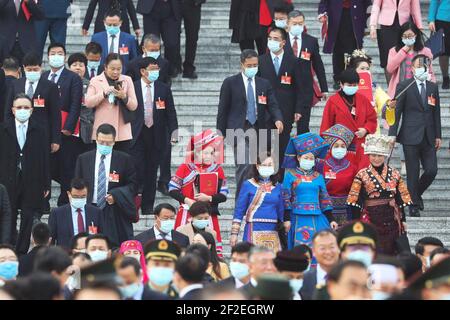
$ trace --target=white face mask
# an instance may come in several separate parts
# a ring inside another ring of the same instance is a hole
[[[267,178],[273,175],[275,171],[273,166],[259,166],[258,169],[259,174],[264,178]]]
[[[340,148],[333,148],[331,149],[331,153],[333,157],[334,158],[340,160],[344,158],[346,156],[347,150],[348,149],[344,148],[338,147]]]
[[[314,166],[316,161],[312,160],[301,158],[300,163],[300,168],[307,171],[311,170]]]
[[[97,262],[99,261],[106,260],[107,258],[108,252],[106,251],[96,250],[94,251],[88,252],[93,262]]]

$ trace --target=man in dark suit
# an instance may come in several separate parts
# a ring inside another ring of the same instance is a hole
[[[18,60],[21,65],[24,54],[31,51],[37,52],[39,48],[34,25],[35,21],[44,19],[45,17],[44,11],[40,2],[28,0],[0,0],[0,34],[5,37],[5,44],[7,52]]]
[[[38,119],[30,119],[33,109],[32,101],[28,96],[22,93],[15,96],[11,105],[15,119],[7,119],[0,127],[0,144],[2,151],[0,155],[0,183],[4,185],[8,192],[12,208],[12,220],[11,227],[13,238],[12,243],[16,243],[16,251],[20,254],[28,253],[34,214],[43,208],[44,200],[50,189],[49,156],[49,147],[47,135],[47,131],[39,125]],[[21,211],[21,220],[19,234],[17,238],[16,223],[19,208]]]
[[[259,68],[258,75],[270,81],[281,110],[283,114],[284,124],[284,130],[280,136],[279,147],[279,165],[281,165],[285,150],[289,140],[293,122],[299,120],[306,109],[309,109],[312,103],[312,97],[313,93],[312,80],[309,65],[306,61],[296,59],[294,55],[284,51],[287,37],[286,30],[279,28],[273,27],[268,36],[268,47],[270,52],[259,57]]]
[[[164,56],[170,63],[170,68],[169,75],[172,77],[176,77],[181,71],[181,66],[178,60],[180,45],[181,22],[182,14],[181,6],[182,0],[139,0],[137,4],[137,12],[143,15],[144,27],[144,34],[154,34],[158,36],[161,36],[164,43]]]
[[[48,48],[48,59],[51,70],[44,72],[42,77],[54,83],[58,86],[59,94],[59,105],[61,112],[61,146],[59,152],[52,157],[52,165],[53,178],[59,182],[61,191],[58,201],[58,207],[68,203],[67,191],[69,190],[70,182],[74,175],[75,162],[78,155],[84,151],[84,144],[79,136],[75,136],[81,108],[81,102],[83,95],[83,85],[80,77],[75,73],[66,68],[64,62],[65,62],[66,50],[64,45],[59,43],[51,43]],[[58,172],[53,171],[59,168]]]
[[[261,135],[269,136],[262,129],[272,129],[274,123],[280,135],[283,130],[283,117],[272,87],[268,80],[256,76],[258,69],[259,62],[257,53],[253,50],[247,49],[242,52],[240,57],[241,65],[241,71],[239,74],[226,78],[221,87],[216,126],[227,139],[227,142],[233,145],[235,158],[237,187],[236,196],[239,194],[240,187],[243,181],[247,179],[249,169],[251,165],[256,163],[256,155],[267,149],[267,144],[259,141]],[[242,133],[242,129],[245,133],[246,137]]]
[[[90,151],[82,154],[77,158],[75,173],[75,178],[81,178],[86,181],[88,189],[87,204],[94,204],[98,207],[103,210],[104,221],[103,222],[103,232],[109,239],[113,247],[118,247],[122,241],[133,239],[133,228],[132,224],[136,219],[136,208],[134,204],[134,199],[136,195],[136,173],[134,163],[131,157],[127,154],[113,149],[116,133],[115,128],[111,125],[107,124],[103,124],[98,127],[96,135],[97,146],[96,150]]]
[[[88,190],[85,182],[81,179],[73,179],[69,191],[67,191],[70,201],[70,203],[53,209],[49,217],[49,223],[51,231],[52,243],[63,247],[70,250],[72,244],[72,240],[75,235],[86,232],[93,233],[102,233],[102,211],[97,207],[87,204],[87,198]]]
[[[438,86],[434,82],[427,81],[428,71],[431,63],[427,57],[423,55],[416,55],[412,61],[412,71],[414,75],[414,79],[410,79],[399,83],[396,90],[396,96],[405,89],[407,90],[398,99],[396,103],[395,120],[395,124],[390,127],[389,135],[395,137],[398,142],[403,145],[406,163],[408,190],[411,196],[413,204],[409,209],[411,217],[420,217],[419,211],[424,209],[423,204],[422,195],[433,182],[438,170],[437,163],[437,151],[441,148],[442,140],[440,106],[440,102]],[[424,171],[420,177],[420,163]],[[401,126],[398,124],[402,122]]]
[[[51,0],[41,0],[40,2],[44,12],[45,12],[45,19],[40,20],[35,22],[36,35],[39,42],[38,53],[42,56],[47,38],[47,34],[49,34],[51,44],[52,42],[61,43],[65,45],[66,41],[67,27],[67,21],[70,15],[70,6],[73,0],[61,0],[57,1]]]
[[[41,222],[34,225],[32,229],[31,240],[31,245],[32,249],[26,254],[19,257],[19,277],[29,276],[33,271],[34,267],[34,262],[36,255],[41,249],[49,246],[50,242],[50,229],[48,225]]]
[[[176,143],[176,137],[172,137],[173,132],[178,129],[177,117],[172,94],[170,87],[162,82],[158,81],[159,73],[159,67],[157,62],[154,58],[146,57],[139,64],[141,79],[134,83],[138,103],[135,120],[132,123],[132,136],[133,136],[131,153],[135,159],[138,173],[138,180],[140,189],[142,185],[142,214],[152,214],[155,198],[156,191],[157,169],[163,159],[162,156],[170,143]]]
[[[318,39],[310,35],[303,31],[305,26],[305,17],[303,13],[297,10],[292,10],[288,16],[288,40],[285,47],[285,52],[291,53],[308,65],[309,70],[313,69],[317,77],[320,86],[320,90],[326,100],[326,93],[328,92],[328,88],[325,70],[319,51]],[[309,127],[311,108],[311,104],[308,108],[304,109],[302,116],[297,124],[297,133],[300,134],[309,132]],[[313,77],[310,71],[312,81],[313,81]]]
[[[175,208],[171,205],[167,203],[162,203],[155,207],[154,211],[155,217],[155,222],[153,227],[139,234],[134,239],[140,241],[143,246],[148,242],[154,240],[166,239],[178,244],[181,248],[185,248],[189,246],[189,238],[185,235],[181,233],[174,230],[175,218],[176,212]]]
[[[1,184],[0,185],[0,239],[1,243],[6,244],[10,243],[11,233],[11,206],[9,196],[6,187]]]
[[[98,43],[94,42],[90,42],[86,45],[85,50],[85,54],[88,61],[87,64],[86,69],[85,78],[90,80],[94,77],[100,74],[104,71],[104,67],[101,63],[102,53],[103,52],[102,48]]]
[[[5,109],[11,106],[6,106],[7,100],[7,96],[8,92],[12,86],[13,81],[20,78],[20,67],[16,58],[12,57],[7,57],[9,58],[4,59],[2,67],[0,70],[0,124],[4,119]]]
[[[208,267],[208,263],[200,255],[192,253],[188,253],[178,259],[175,266],[175,272],[173,278],[174,285],[179,289],[179,300],[199,300],[203,291],[203,283],[204,276]]]
[[[139,56],[134,59],[128,64],[127,69],[126,75],[130,76],[134,81],[140,80],[141,78],[140,70],[139,66],[142,60],[146,57],[151,57],[157,60],[158,64],[160,68],[159,76],[158,80],[170,86],[172,85],[172,81],[169,75],[169,61],[160,55],[161,49],[161,41],[159,37],[153,34],[147,34],[143,37],[141,45],[142,55],[143,56]]]
[[[94,34],[91,39],[92,42],[97,42],[102,48],[102,53],[101,64],[104,64],[107,56],[111,53],[116,53],[120,55],[123,65],[122,74],[126,74],[126,67],[130,61],[137,57],[137,49],[135,37],[127,33],[120,31],[120,27],[122,23],[119,10],[110,10],[105,17],[104,22],[107,30]]]
[[[231,257],[230,268],[231,276],[217,283],[219,286],[230,287],[238,289],[246,285],[250,282],[250,274],[249,270],[250,266],[249,259],[249,254],[253,244],[246,242],[240,242],[231,248]]]

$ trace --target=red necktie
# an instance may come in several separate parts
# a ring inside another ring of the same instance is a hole
[[[77,219],[78,229],[78,233],[84,232],[85,230],[85,225],[83,219],[83,217],[81,213],[81,209],[78,209],[76,210],[78,214]]]
[[[298,37],[296,36],[295,35],[293,44],[292,48],[295,56],[298,57],[298,43],[297,41]]]
[[[91,69],[91,76],[90,74],[91,79],[96,76],[95,73],[95,69]]]

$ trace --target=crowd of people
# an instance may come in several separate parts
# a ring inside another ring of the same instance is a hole
[[[225,79],[220,90],[216,126],[191,135],[183,162],[172,175],[171,148],[179,142],[177,113],[172,91],[172,80],[182,73],[183,78],[197,79],[195,60],[203,0],[138,0],[136,9],[132,0],[90,1],[80,33],[87,37],[98,4],[94,33],[82,52],[67,52],[65,43],[71,1],[0,0],[0,223],[0,299],[133,300],[323,300],[448,299],[450,291],[450,253],[441,240],[430,236],[419,239],[413,255],[408,237],[407,215],[418,218],[426,207],[422,197],[438,173],[437,153],[442,145],[439,87],[432,66],[434,49],[424,44],[420,0],[320,0],[317,17],[324,41],[323,53],[332,54],[334,92],[330,92],[317,38],[308,33],[305,16],[290,0],[231,0],[230,8],[231,42],[240,44],[240,72]],[[439,53],[443,90],[449,89],[448,60],[450,49],[450,1],[430,0],[429,29],[449,35]],[[381,67],[385,69],[387,88],[371,80],[372,58],[363,50],[365,32],[378,41]],[[235,204],[231,226],[224,227],[220,205],[229,200],[231,178],[235,183]],[[321,100],[326,102],[318,133],[310,132],[311,109]],[[233,148],[235,175],[228,178],[224,166],[225,148]],[[154,215],[154,225],[139,234],[133,230],[141,215]],[[400,171],[389,164],[397,142],[402,146]],[[175,199],[180,204],[156,203],[156,191]],[[186,34],[185,58],[182,64],[180,38],[182,20]],[[60,191],[55,207],[52,202],[52,181],[58,182]],[[47,54],[49,69],[44,71],[42,55]],[[226,237],[231,247],[231,257],[226,257]],[[136,14],[143,14],[143,32]],[[48,224],[41,221],[42,215],[48,215]],[[50,45],[43,51],[49,33]],[[130,35],[130,19],[135,33]]]

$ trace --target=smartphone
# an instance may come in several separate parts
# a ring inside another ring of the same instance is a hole
[[[116,90],[120,90],[122,89],[122,85],[123,81],[116,81],[116,82],[114,86],[114,87]]]

